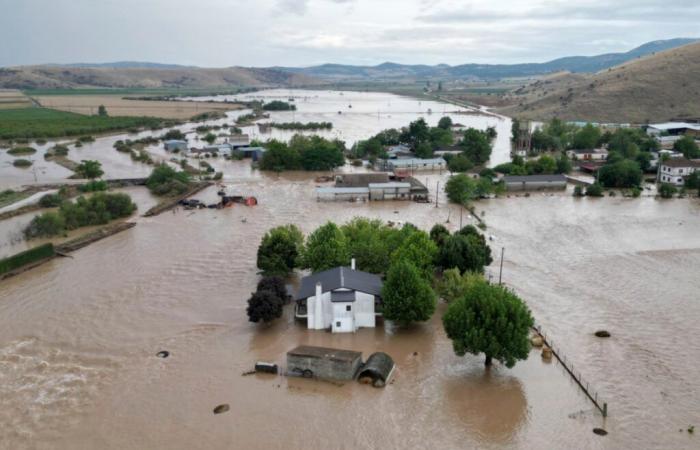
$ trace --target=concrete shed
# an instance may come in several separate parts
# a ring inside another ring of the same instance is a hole
[[[287,352],[287,370],[291,373],[295,373],[308,378],[314,377],[323,379],[346,380],[353,380],[362,366],[362,356],[361,352],[313,346],[299,346]]]

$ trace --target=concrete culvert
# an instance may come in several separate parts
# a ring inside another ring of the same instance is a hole
[[[220,414],[226,412],[230,410],[230,406],[227,404],[221,404],[214,408],[213,412],[215,413],[213,414]]]
[[[604,429],[600,428],[594,428],[593,431],[596,435],[605,436],[609,433]]]
[[[390,381],[391,375],[395,367],[393,360],[390,356],[382,352],[378,352],[371,355],[360,371],[358,377],[358,381],[365,384],[371,384],[375,387],[383,387]]]
[[[169,357],[170,353],[167,351],[159,351],[156,356],[160,358],[165,358]]]
[[[594,333],[596,337],[603,338],[607,338],[611,337],[611,333],[605,330],[599,330]]]

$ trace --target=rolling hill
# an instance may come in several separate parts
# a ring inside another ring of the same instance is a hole
[[[389,81],[403,79],[428,79],[453,80],[513,78],[538,76],[564,71],[576,73],[594,73],[626,62],[638,58],[699,41],[697,39],[679,38],[675,39],[650,42],[625,53],[612,53],[593,56],[576,56],[557,59],[543,63],[515,64],[511,65],[499,64],[468,64],[453,66],[443,64],[434,66],[424,65],[404,65],[387,62],[376,66],[359,66],[328,64],[305,68],[277,67],[276,69],[297,74],[302,74],[317,78],[336,81]]]
[[[700,80],[697,76],[700,71],[700,42],[647,56],[594,74],[582,74],[562,73],[549,76],[504,96],[514,105],[498,109],[501,113],[511,116],[541,120],[557,117],[567,120],[573,120],[620,123],[625,122],[644,123],[650,121],[663,121],[679,117],[700,117]]]
[[[13,89],[59,89],[82,88],[201,88],[291,86],[307,84],[313,81],[307,75],[290,73],[272,69],[230,67],[232,68],[197,68],[183,67],[173,68],[151,67],[79,67],[57,66],[24,66],[22,67],[0,68],[0,88]]]

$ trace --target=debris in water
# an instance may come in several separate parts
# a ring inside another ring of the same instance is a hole
[[[605,330],[600,330],[595,332],[595,336],[601,338],[607,338],[611,337],[611,333]]]
[[[252,371],[247,371],[242,373],[242,376],[248,376],[253,375],[257,372],[254,370],[250,370]]]
[[[539,348],[540,348],[544,345],[544,341],[542,337],[537,335],[534,335],[530,340],[532,347]]]
[[[221,404],[214,408],[213,412],[215,413],[213,414],[220,414],[226,412],[230,410],[230,408],[229,404]]]
[[[687,430],[687,431],[689,434],[693,434],[694,432],[694,426],[692,425],[690,425]]]
[[[594,428],[593,431],[596,435],[602,436],[606,436],[608,433],[607,431],[601,428]]]
[[[165,358],[169,357],[170,353],[167,351],[161,351],[157,353],[156,356],[160,358]]]
[[[545,347],[547,346],[543,347],[541,355],[543,359],[547,360],[551,360],[553,355],[552,349],[549,347]]]

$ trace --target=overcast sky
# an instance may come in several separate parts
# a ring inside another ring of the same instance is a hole
[[[370,65],[386,62],[434,64],[542,62],[563,56],[625,51],[651,40],[700,36],[700,0],[246,0],[0,0],[0,66],[46,63],[145,61],[217,67],[232,66],[308,66],[327,62]]]

